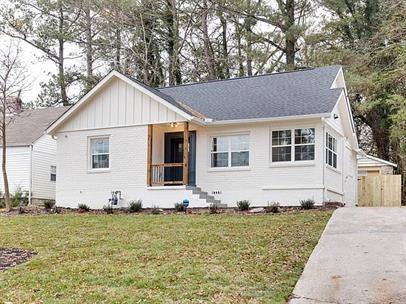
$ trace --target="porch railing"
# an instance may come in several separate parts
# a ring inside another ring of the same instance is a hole
[[[152,185],[158,185],[179,184],[183,184],[183,163],[163,163],[159,164],[151,164],[152,174]]]

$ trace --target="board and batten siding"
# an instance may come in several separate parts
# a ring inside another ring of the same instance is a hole
[[[26,146],[22,147],[7,147],[7,170],[9,185],[9,189],[11,193],[15,192],[19,188],[24,191],[29,191],[30,181],[30,147]],[[3,178],[2,174],[0,174],[0,191],[4,193],[4,185]],[[2,153],[0,150],[0,161],[2,161]]]
[[[51,166],[56,166],[56,141],[49,135],[44,135],[36,141],[33,145],[32,158],[33,158],[32,173],[32,197],[36,199],[55,199],[56,183],[50,180],[50,170]]]
[[[86,130],[91,129],[130,126],[156,123],[173,122],[184,121],[184,118],[158,101],[143,93],[131,85],[117,78],[113,77],[100,91],[84,104],[80,110],[65,122],[58,131]]]

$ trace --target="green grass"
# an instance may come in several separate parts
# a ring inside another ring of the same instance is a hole
[[[332,212],[310,211],[287,214],[251,216],[231,215],[110,215],[68,215],[0,217],[0,247],[15,247],[36,250],[39,254],[28,262],[0,273],[0,302],[25,303],[245,303],[285,303]]]

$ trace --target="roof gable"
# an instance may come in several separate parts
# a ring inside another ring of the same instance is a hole
[[[136,125],[152,123],[191,120],[193,117],[186,108],[179,104],[170,97],[150,87],[124,75],[116,71],[112,71],[104,78],[90,91],[83,97],[52,125],[48,128],[47,132],[52,134],[61,129],[68,130],[86,129]]]

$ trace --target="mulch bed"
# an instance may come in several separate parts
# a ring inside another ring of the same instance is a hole
[[[37,253],[33,251],[20,249],[16,248],[0,248],[0,271],[3,271],[9,268],[15,267],[16,266],[27,261],[37,254]]]

